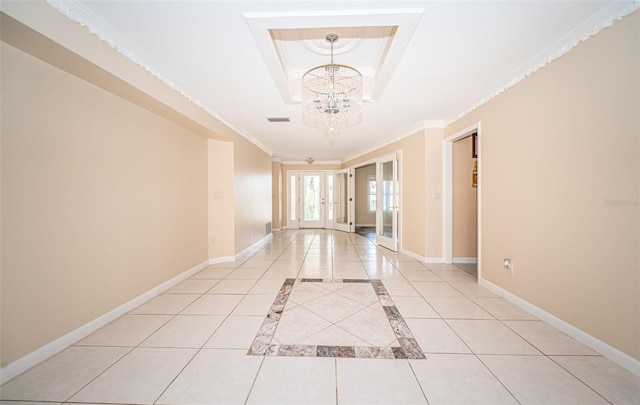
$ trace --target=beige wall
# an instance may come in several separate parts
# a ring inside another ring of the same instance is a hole
[[[275,230],[279,229],[285,226],[283,214],[283,198],[282,200],[283,190],[286,186],[286,182],[284,176],[282,163],[274,161],[272,164],[272,228]]]
[[[369,176],[373,176],[375,180],[376,172],[376,164],[372,164],[366,166],[360,167],[355,170],[355,222],[357,226],[376,226],[376,211],[370,212],[369,209]]]
[[[231,134],[231,138],[234,143],[234,173],[235,239],[235,254],[240,253],[262,239],[266,236],[266,223],[272,220],[272,161],[270,156],[252,143],[240,136]]]
[[[425,130],[425,155],[424,159],[425,183],[424,229],[425,239],[424,255],[427,260],[439,262],[443,260],[443,202],[442,198],[443,180],[443,138],[444,130],[441,128],[430,128]]]
[[[450,135],[476,122],[481,121],[481,207],[482,237],[481,265],[484,278],[635,358],[640,358],[640,195],[640,14],[635,12],[600,33],[446,128],[446,134]],[[513,276],[502,268],[503,257],[509,257],[514,265]]]
[[[442,213],[429,206],[426,196],[427,190],[432,190],[435,186],[427,180],[441,181],[442,171],[441,157],[442,153],[442,130],[421,130],[416,133],[359,157],[347,161],[342,164],[343,168],[354,167],[391,153],[401,151],[400,169],[401,183],[400,238],[401,249],[422,257],[432,254],[441,256],[441,238],[429,238],[433,233],[442,234],[441,221],[436,232],[427,223],[427,212],[434,217],[441,217]],[[427,241],[434,244],[433,249]],[[437,133],[437,137],[432,137],[433,133]],[[441,199],[436,202],[441,205]],[[429,159],[431,153],[433,159]],[[433,143],[441,145],[438,147]],[[436,165],[439,159],[440,164]]]
[[[209,259],[227,258],[235,254],[234,242],[235,238],[234,225],[235,210],[234,189],[234,144],[230,142],[208,140],[208,216],[209,220],[208,255]]]
[[[205,138],[3,43],[1,49],[2,111],[1,134],[2,212],[1,305],[2,333],[1,362],[4,366],[98,317],[207,259],[207,147]]]
[[[475,258],[477,255],[477,188],[472,187],[472,173],[475,160],[472,156],[472,144],[473,138],[469,136],[453,143],[452,147],[453,151],[452,168],[452,186],[453,202],[452,206],[453,218],[453,258]]]

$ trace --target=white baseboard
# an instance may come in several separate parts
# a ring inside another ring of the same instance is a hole
[[[557,329],[572,337],[581,343],[611,360],[632,373],[640,377],[640,360],[634,358],[628,355],[600,340],[591,335],[536,306],[508,291],[480,277],[479,283],[493,292],[503,297],[519,307],[551,325]]]
[[[440,257],[425,257],[411,251],[402,249],[401,253],[413,258],[419,261],[426,263],[442,263],[444,262],[444,258]]]
[[[213,258],[212,258],[208,260],[208,265],[211,265],[221,263],[234,261],[235,257],[233,256],[223,256],[225,257]]]
[[[466,264],[476,264],[477,262],[477,257],[454,257],[453,259],[453,263]]]
[[[11,363],[0,369],[0,386],[10,380],[65,349],[71,345],[88,336],[97,330],[128,312],[134,309],[206,267],[210,261],[205,261],[169,280],[99,317],[55,340]]]
[[[267,235],[261,239],[245,249],[241,252],[235,255],[235,257],[231,260],[236,260],[241,257],[255,249],[259,247],[268,240],[272,239],[274,234],[270,233],[272,234]]]

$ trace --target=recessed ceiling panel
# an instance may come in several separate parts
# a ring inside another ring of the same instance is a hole
[[[376,101],[381,97],[422,14],[423,9],[410,9],[406,10],[382,10],[319,12],[302,15],[297,13],[291,14],[247,13],[245,18],[250,28],[284,102],[290,104],[301,102],[301,79],[305,72],[313,68],[330,62],[330,46],[325,37],[331,33],[338,35],[339,39],[334,45],[334,63],[350,66],[360,71],[364,80],[363,98],[367,101]]]

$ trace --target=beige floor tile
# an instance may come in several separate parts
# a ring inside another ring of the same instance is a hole
[[[207,348],[240,349],[248,350],[252,343],[264,320],[264,316],[229,316],[220,326],[203,347]]]
[[[413,335],[424,353],[471,353],[471,351],[464,343],[444,321],[440,319],[405,319],[406,322]]]
[[[640,377],[634,375],[630,372],[602,356],[552,356],[551,359],[592,388],[609,401],[615,404],[629,404],[640,403]]]
[[[264,361],[250,394],[247,404],[336,404],[336,396],[335,360],[331,358],[276,357],[266,357]]]
[[[460,271],[454,264],[440,263],[426,263],[425,266],[429,269],[433,271]]]
[[[296,344],[331,325],[331,323],[301,306],[298,306],[291,309],[286,309],[283,313],[275,333],[274,337],[284,344]]]
[[[400,313],[405,318],[441,318],[435,311],[427,302],[423,297],[407,297],[399,296],[397,297],[393,297],[393,301]]]
[[[379,302],[379,299],[375,291],[370,283],[343,283],[348,285],[344,288],[343,288],[335,293],[339,295],[368,306],[369,305]]]
[[[256,280],[260,279],[267,270],[266,268],[243,267],[241,266],[228,275],[225,279],[244,280]]]
[[[475,355],[455,354],[430,354],[427,360],[409,360],[410,364],[428,400],[430,405],[467,404],[518,404],[516,400],[479,360]]]
[[[342,296],[335,293],[332,293],[307,302],[301,305],[308,310],[333,323],[335,323],[365,308],[365,305],[348,298]]]
[[[303,304],[310,301],[322,297],[331,293],[327,289],[320,286],[319,283],[305,282],[303,283],[295,283],[293,287],[289,296],[289,300],[294,302],[298,304]]]
[[[452,287],[446,282],[426,282],[417,281],[411,283],[419,293],[426,298],[437,297],[457,297],[462,298],[465,296],[457,290]]]
[[[450,282],[450,285],[462,293],[467,297],[474,298],[479,297],[498,298],[499,296],[495,294],[486,288],[474,282]]]
[[[434,308],[441,317],[447,319],[494,319],[494,317],[468,298],[436,297],[428,297],[426,299],[430,305]]]
[[[392,344],[397,338],[390,325],[388,318],[379,304],[376,308],[368,307],[356,313],[337,323],[338,326],[374,346],[386,347]]]
[[[254,280],[247,280],[229,279],[225,279],[220,281],[208,291],[208,294],[247,294],[255,284],[257,282]]]
[[[404,360],[345,359],[339,358],[337,362],[337,375],[338,403],[343,404],[428,404],[418,382],[409,365],[408,361]]]
[[[243,295],[223,294],[205,294],[194,302],[183,311],[182,314],[189,315],[229,315],[244,297]]]
[[[480,297],[471,299],[496,318],[502,320],[537,320],[537,318],[508,301],[502,298],[488,298]]]
[[[568,405],[609,404],[603,398],[572,375],[545,356],[524,356],[484,355],[478,357],[502,383],[521,404],[559,404]]]
[[[157,403],[162,404],[244,404],[249,394],[251,387],[263,360],[262,356],[247,356],[245,350],[232,350],[202,349],[162,395]]]
[[[282,282],[287,278],[296,278],[299,272],[299,268],[295,268],[270,268],[262,275],[260,280],[277,280]]]
[[[195,279],[213,279],[217,280],[225,278],[229,273],[233,272],[234,268],[214,268],[208,267],[197,273],[190,278]]]
[[[468,346],[477,354],[500,354],[541,355],[541,353],[525,340],[506,327],[500,322],[496,320],[448,320],[447,323]]]
[[[260,269],[265,270],[269,268],[274,262],[274,260],[264,260],[256,259],[252,258],[248,260],[239,267],[238,270],[247,269]]]
[[[143,314],[152,315],[173,314],[177,314],[179,313],[201,296],[201,294],[160,294],[130,312],[130,314]]]
[[[303,345],[314,345],[337,346],[373,346],[367,342],[339,327],[334,325],[332,325],[307,338],[299,343]]]
[[[122,347],[85,347],[73,346],[66,349],[55,356],[43,362],[7,383],[0,388],[0,399],[7,400],[56,401],[61,402],[67,400],[80,389],[125,355],[131,349]]]
[[[468,273],[458,269],[450,270],[438,270],[430,269],[442,279],[448,282],[464,282],[471,283],[476,282],[476,278]]]
[[[254,285],[249,292],[249,294],[264,295],[271,295],[275,298],[276,294],[280,291],[285,280],[286,279],[269,279],[264,277],[257,281]]]
[[[204,279],[192,279],[186,279],[167,291],[167,293],[194,293],[201,294],[206,292],[218,282],[218,280]]]
[[[170,320],[174,316],[168,315],[124,315],[90,335],[86,338],[78,342],[77,345],[98,346],[120,346],[135,347],[159,329]]]
[[[275,298],[275,295],[246,295],[230,315],[245,315],[266,316],[273,304]]]
[[[333,279],[369,279],[368,275],[364,268],[360,269],[356,268],[347,268],[347,269],[340,267],[333,267]]]
[[[193,315],[178,315],[143,342],[141,343],[140,347],[153,347],[166,348],[170,347],[181,348],[201,348],[225,319],[225,316]]]
[[[154,348],[137,348],[132,351],[71,398],[72,401],[83,402],[91,402],[153,404],[158,398],[196,353],[196,349]]]
[[[434,273],[430,271],[425,268],[421,270],[402,270],[401,272],[408,281],[429,281],[440,282],[443,280]]]
[[[421,296],[412,284],[402,278],[392,278],[394,279],[376,277],[383,280],[383,284],[389,295],[393,297],[398,296]]]
[[[597,353],[577,341],[571,337],[556,329],[542,321],[504,321],[505,325],[521,336],[546,355],[596,355]]]

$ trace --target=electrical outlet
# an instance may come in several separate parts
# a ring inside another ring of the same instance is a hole
[[[509,258],[504,258],[503,261],[503,265],[506,270],[511,274],[513,274],[513,264]]]

